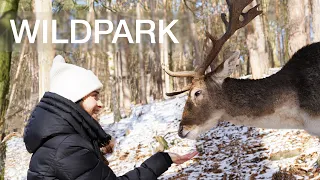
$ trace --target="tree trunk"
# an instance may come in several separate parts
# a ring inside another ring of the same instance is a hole
[[[285,64],[284,55],[284,46],[282,41],[281,43],[282,37],[282,28],[280,24],[278,23],[277,23],[276,27],[275,38],[276,48],[273,48],[273,51],[277,51],[278,53],[278,60],[279,64],[276,64],[276,62],[275,62],[275,66],[281,66],[281,67]],[[277,22],[280,22],[281,22],[280,17],[281,17],[280,14],[281,2],[277,1],[275,3],[275,17]]]
[[[98,76],[96,62],[97,55],[96,54],[96,45],[94,42],[95,37],[95,33],[91,33],[91,37],[89,41],[86,43],[87,53],[86,59],[88,64],[87,65],[88,69],[89,69],[97,76]],[[89,11],[86,18],[87,18],[87,20],[91,26],[91,27],[95,27],[95,19],[94,4],[94,0],[87,0],[87,4],[89,8]],[[92,44],[91,50],[88,49],[88,47],[90,43],[91,40]]]
[[[311,5],[310,0],[304,0],[305,18],[305,24],[306,40],[306,44],[310,44],[311,40],[311,27],[310,29],[311,21]]]
[[[305,30],[305,12],[304,1],[298,0],[288,0],[287,8],[288,10],[288,28],[289,32],[288,41],[288,46],[289,56],[292,56],[296,51],[300,49],[304,46],[306,45],[307,38]]]
[[[116,82],[118,86],[117,85],[117,89],[119,100],[119,104],[120,108],[122,108],[124,107],[123,94],[123,87],[122,70],[122,59],[121,61],[122,56],[121,45],[118,44],[121,44],[121,40],[116,46],[117,46],[117,54],[116,63],[115,65],[117,69],[115,75],[116,73]]]
[[[130,115],[131,111],[131,94],[129,82],[129,78],[128,63],[129,54],[130,51],[128,43],[130,43],[126,40],[123,40],[122,38],[123,45],[121,48],[121,73],[123,98],[123,106],[125,113],[127,116]]]
[[[35,0],[35,5],[36,19],[39,20],[47,20],[48,39],[48,43],[43,43],[43,33],[44,33],[42,28],[39,28],[37,36],[37,50],[38,54],[39,74],[39,99],[42,97],[45,92],[49,90],[50,86],[49,77],[49,73],[52,63],[52,61],[54,57],[54,52],[52,42],[52,37],[50,36],[52,33],[52,27],[50,21],[51,23],[52,17],[52,4],[51,0]]]
[[[279,61],[277,56],[276,45],[276,29],[273,29],[269,24],[270,21],[268,17],[269,16],[263,15],[261,19],[263,20],[263,27],[264,31],[265,39],[266,52],[268,53],[268,68],[273,67],[274,67],[276,63],[279,66],[280,63],[277,61]],[[262,0],[261,2],[262,6],[262,11],[264,12],[268,12],[270,8],[269,3],[270,2],[266,0]],[[277,3],[276,1],[275,4]]]
[[[6,122],[6,134],[15,131],[15,132],[19,131],[19,133],[23,132],[23,120],[27,118],[27,113],[29,116],[28,106],[28,102],[30,95],[31,84],[32,80],[28,71],[26,67],[28,62],[24,56],[28,56],[26,51],[28,51],[28,44],[27,38],[24,38],[20,54],[18,60],[13,60],[11,64],[11,69],[10,71],[15,73],[11,73],[10,82],[8,106],[5,116]]]
[[[194,19],[191,12],[189,11],[186,13],[188,14],[189,24],[191,32],[190,38],[191,38],[192,43],[194,47],[194,51],[195,55],[193,63],[193,67],[196,69],[202,62],[201,61],[203,56],[201,56],[199,42],[197,39],[198,35],[197,36],[196,26],[194,20]],[[202,54],[204,54],[203,52]]]
[[[161,44],[161,63],[165,65],[163,66],[169,66],[168,48],[168,40],[167,36],[164,36],[163,39],[163,44]],[[165,94],[165,93],[170,91],[170,78],[168,74],[166,73],[164,73],[164,83],[165,91],[163,91],[163,97],[168,97]],[[167,26],[167,22],[166,18],[167,14],[167,4],[166,0],[163,0],[164,7],[163,12],[164,15],[163,20],[163,27],[165,27]]]
[[[10,69],[12,54],[13,34],[10,25],[10,19],[15,19],[17,14],[18,8],[19,0],[8,0],[4,1],[0,1],[0,28],[1,26],[0,33],[0,141],[5,137],[5,114],[7,109],[8,103],[7,94],[9,93],[10,77]],[[5,148],[5,143],[0,143],[0,179],[4,179],[4,170]]]
[[[248,25],[246,29],[247,33],[247,41],[246,41],[249,52],[249,58],[252,74],[253,79],[259,79],[263,77],[263,74],[266,74],[268,70],[269,61],[268,54],[266,51],[265,35],[263,29],[262,18],[261,16],[257,16],[253,21],[252,23]],[[256,5],[256,1],[254,1],[255,3]]]
[[[158,43],[156,43],[152,45],[153,53],[154,51],[154,57],[155,67],[156,68],[152,69],[153,81],[153,95],[155,98],[156,99],[161,99],[163,96],[163,87],[162,80],[163,82],[162,73],[161,61],[160,52],[160,44]],[[155,16],[155,12],[158,12],[158,2],[157,0],[153,7],[152,5],[151,7],[151,18],[152,20]],[[155,37],[157,37],[159,36],[159,32],[157,28],[155,30]]]
[[[112,110],[114,114],[114,122],[119,122],[121,120],[121,116],[119,108],[119,100],[117,96],[116,87],[115,89],[116,85],[115,76],[114,77],[114,72],[111,71],[114,71],[110,69],[112,69],[113,65],[110,66],[110,63],[109,65],[111,68],[109,68],[110,72],[110,78],[109,82],[110,82],[109,86],[111,87],[112,101],[111,99],[112,103]],[[109,62],[111,62],[110,60]]]
[[[138,46],[138,56],[140,68],[140,79],[141,83],[140,90],[140,99],[142,104],[146,104],[147,100],[146,99],[146,88],[145,71],[145,61],[143,57],[143,48],[142,43],[139,43]],[[141,10],[140,3],[137,3],[136,11],[137,13],[137,19],[141,19]]]
[[[320,5],[320,0],[313,0],[311,1],[312,5],[312,26],[314,38],[313,37],[313,42],[319,42],[320,40],[320,7],[319,9]]]
[[[119,107],[119,98],[116,87],[117,87],[116,82],[116,72],[115,74],[116,68],[116,52],[114,51],[115,47],[112,43],[108,43],[108,55],[107,64],[108,62],[107,76],[109,77],[108,84],[111,89],[111,93],[110,97],[111,101],[111,107],[113,112],[114,118],[114,122],[118,122],[122,119],[121,118]],[[110,20],[114,19],[110,11],[108,14],[108,19]],[[112,37],[108,37],[106,38],[110,38]],[[111,42],[111,40],[107,42]]]
[[[115,56],[109,60],[108,63],[109,68],[108,70],[110,74],[109,75],[110,78],[109,81],[110,84],[109,85],[111,88],[111,102],[112,110],[114,114],[114,122],[118,122],[122,119],[121,118],[119,107],[119,100],[117,91],[116,76],[116,57],[118,56]],[[111,49],[113,49],[111,45],[109,47],[109,51],[112,52]]]
[[[8,110],[6,114],[6,118],[8,116],[8,112],[10,111],[14,97],[18,81],[18,78],[20,74],[23,61],[23,58],[24,56],[27,43],[27,38],[25,38],[23,42],[22,48],[19,59],[18,65],[15,73],[13,82],[10,93],[10,97],[8,103],[9,103],[8,106]]]

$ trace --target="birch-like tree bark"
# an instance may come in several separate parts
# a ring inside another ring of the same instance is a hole
[[[52,18],[52,4],[51,0],[35,0],[34,3],[35,8],[34,9],[36,13],[36,19],[39,20],[44,21],[42,20],[47,20],[47,36],[48,34],[47,41],[49,43],[44,43],[43,33],[43,28],[38,28],[37,41],[38,62],[39,66],[39,99],[42,97],[45,92],[49,90],[50,87],[49,76],[50,69],[52,65],[52,61],[54,57],[54,51],[52,43],[52,26],[51,22]],[[40,24],[40,27],[42,27],[42,24]]]

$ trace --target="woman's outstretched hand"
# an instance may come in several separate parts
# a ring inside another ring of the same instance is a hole
[[[101,148],[100,149],[100,150],[104,155],[113,153],[114,147],[116,143],[115,139],[113,138],[112,138],[108,145]]]
[[[171,152],[168,153],[171,158],[173,162],[174,163],[180,165],[178,164],[182,164],[187,161],[191,159],[199,153],[196,151],[183,155],[180,155],[175,153],[171,153]]]

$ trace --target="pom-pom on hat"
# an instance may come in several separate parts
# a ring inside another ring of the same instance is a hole
[[[94,91],[101,89],[103,86],[97,76],[91,71],[78,66],[66,63],[64,59],[61,55],[57,55],[54,59],[50,72],[50,89],[49,91],[57,94],[74,102],[76,102],[80,100],[87,95]]]

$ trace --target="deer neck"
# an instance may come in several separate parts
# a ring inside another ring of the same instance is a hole
[[[299,114],[300,113],[299,102],[293,87],[288,83],[280,79],[275,79],[276,76],[257,80],[244,80],[227,78],[222,85],[223,93],[223,106],[225,113],[222,117],[222,121],[228,121],[235,124],[264,128],[287,129],[299,129],[303,128],[303,123]]]

